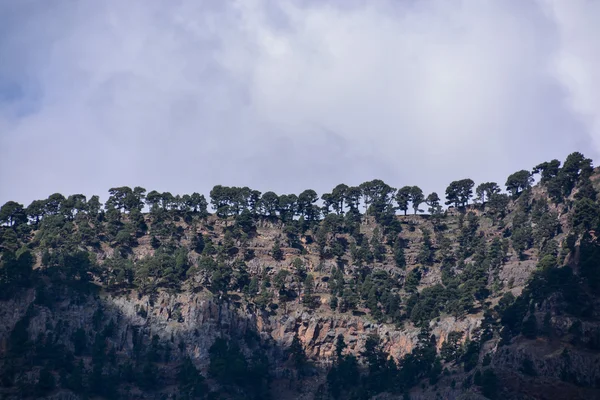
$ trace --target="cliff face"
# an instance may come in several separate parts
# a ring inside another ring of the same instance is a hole
[[[184,355],[191,356],[203,370],[208,367],[210,347],[217,337],[242,337],[249,333],[258,333],[263,341],[272,347],[272,355],[281,369],[285,361],[284,350],[289,348],[294,336],[298,335],[307,355],[316,365],[324,367],[330,365],[334,355],[336,338],[341,334],[348,345],[347,351],[358,356],[363,349],[368,335],[375,334],[381,336],[383,349],[397,360],[412,351],[418,340],[419,328],[410,326],[400,329],[392,325],[374,322],[365,317],[345,314],[312,312],[301,307],[278,313],[269,313],[240,302],[221,301],[209,292],[169,294],[163,291],[151,301],[148,295],[139,297],[134,293],[121,296],[102,293],[78,299],[66,297],[49,307],[37,303],[35,291],[30,290],[9,301],[0,303],[0,316],[3,321],[0,343],[2,351],[6,352],[10,335],[18,321],[22,320],[29,312],[31,316],[28,320],[28,334],[31,339],[50,332],[57,332],[66,339],[65,344],[74,350],[69,340],[78,329],[89,330],[88,336],[90,340],[112,320],[115,324],[115,332],[109,340],[109,345],[125,357],[132,357],[134,350],[134,330],[145,344],[156,334],[162,342],[170,342],[184,349],[179,355],[173,353],[172,358],[175,362]],[[441,348],[449,333],[455,331],[465,332],[468,337],[482,323],[477,315],[470,315],[458,320],[450,315],[431,324],[431,332],[438,338],[437,349]]]
[[[100,293],[79,300],[66,296],[50,308],[37,304],[35,291],[29,290],[10,300],[1,303],[0,316],[3,322],[0,338],[0,347],[5,354],[10,334],[17,322],[33,309],[28,328],[29,338],[36,338],[51,332],[61,337],[70,350],[74,350],[69,340],[79,328],[87,330],[89,341],[111,321],[115,323],[115,331],[107,341],[107,347],[113,349],[124,359],[134,357],[137,341],[147,347],[154,336],[158,336],[160,342],[172,345],[178,349],[170,355],[169,362],[161,364],[162,383],[168,387],[179,361],[188,355],[204,372],[208,368],[210,348],[217,337],[241,338],[250,333],[257,333],[268,348],[275,380],[287,381],[290,375],[286,351],[297,333],[308,356],[318,368],[326,369],[334,358],[336,337],[342,334],[348,346],[347,351],[358,356],[362,353],[368,335],[375,334],[382,338],[383,349],[397,360],[414,349],[418,341],[419,328],[409,326],[399,329],[391,325],[373,322],[362,316],[312,312],[301,308],[273,314],[241,302],[221,301],[209,292],[169,294],[163,291],[151,300],[148,295],[139,297],[134,293],[119,295]],[[522,338],[507,346],[499,347],[495,339],[482,350],[481,359],[487,354],[493,355],[491,364],[500,376],[507,392],[515,394],[513,398],[558,399],[585,399],[598,398],[598,389],[592,389],[600,383],[600,354],[579,348],[570,343],[569,329],[577,320],[564,316],[553,316],[550,322],[555,336],[551,339],[526,340]],[[481,326],[481,315],[469,315],[462,318],[447,316],[431,323],[431,332],[437,339],[436,347],[440,350],[451,332],[464,332],[468,338]],[[451,383],[463,377],[462,371],[453,369],[450,363],[451,375],[442,378],[435,389],[413,391],[412,399],[449,398],[484,398],[476,393],[464,394],[464,389],[453,389]],[[600,330],[600,324],[593,322],[584,322],[582,329],[584,338],[593,338]],[[291,398],[300,398],[304,389],[306,398],[312,398],[313,389],[304,388],[286,394]],[[522,374],[525,359],[534,367],[532,375]],[[544,314],[538,312],[538,320],[543,320]],[[397,398],[389,395],[383,398]]]

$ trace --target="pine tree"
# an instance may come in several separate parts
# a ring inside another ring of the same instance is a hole
[[[279,242],[277,239],[272,247],[271,254],[274,260],[278,261],[282,261],[284,257],[284,255]]]
[[[317,306],[317,300],[314,294],[314,279],[312,274],[308,274],[304,282],[303,302],[304,306],[309,308],[313,308]]]
[[[306,364],[307,360],[307,357],[297,332],[296,332],[294,336],[290,347],[288,351],[293,364],[296,369],[300,371]]]

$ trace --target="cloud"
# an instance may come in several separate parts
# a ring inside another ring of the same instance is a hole
[[[597,23],[597,17],[600,13],[600,3],[578,0],[568,3],[555,0],[547,0],[543,3],[550,18],[555,21],[558,33],[559,49],[554,56],[551,65],[551,70],[553,74],[566,90],[568,95],[567,102],[569,107],[583,122],[592,140],[596,157],[600,149],[600,44],[592,38],[600,37],[600,27]]]
[[[105,195],[107,189],[122,184],[179,193],[208,192],[214,184],[247,185],[264,191],[297,192],[310,187],[322,193],[339,183],[356,184],[378,177],[395,187],[411,184],[441,194],[452,179],[503,180],[511,172],[578,150],[598,160],[600,152],[599,47],[594,41],[593,5],[583,1],[422,1],[269,1],[265,0],[213,1],[56,1],[51,8],[42,2],[13,0],[0,4],[0,54],[0,82],[0,203],[12,199],[26,203],[54,192]]]

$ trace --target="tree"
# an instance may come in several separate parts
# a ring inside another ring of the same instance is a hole
[[[376,216],[384,211],[385,207],[392,202],[395,189],[391,187],[381,180],[377,179],[372,181],[364,182],[359,186],[362,192],[365,204],[365,208],[367,209],[367,214],[373,214]]]
[[[585,177],[589,177],[593,171],[591,159],[587,159],[584,155],[578,152],[570,153],[565,161],[562,168],[559,172],[558,177],[557,177],[561,185],[563,194],[564,196],[568,196],[575,187],[580,178]]]
[[[343,288],[342,293],[342,300],[340,306],[340,312],[344,312],[348,310],[352,310],[356,309],[359,300],[357,295],[355,285],[351,284]]]
[[[513,231],[511,237],[513,248],[517,253],[522,260],[524,257],[524,251],[532,247],[533,241],[533,232],[529,221],[526,215],[522,212],[517,212],[513,220]]]
[[[580,254],[579,267],[582,275],[590,286],[597,294],[600,289],[600,269],[597,261],[600,259],[600,245],[594,237],[589,232],[585,232],[581,237],[580,246]]]
[[[337,296],[333,295],[330,297],[329,306],[333,311],[337,310],[338,306],[338,300]]]
[[[146,189],[139,186],[135,186],[133,190],[125,199],[125,208],[129,211],[137,210],[141,211],[143,208],[146,195]]]
[[[257,190],[251,190],[251,191],[248,198],[248,206],[253,215],[255,215],[259,212],[260,208],[260,206],[261,192]]]
[[[425,200],[426,204],[429,206],[428,211],[431,215],[436,215],[441,213],[441,206],[440,204],[441,200],[436,192],[431,192],[433,193],[429,194]]]
[[[276,240],[272,248],[271,253],[272,257],[277,261],[279,261],[283,260],[284,256],[284,254],[281,248],[280,244],[278,240]]]
[[[344,350],[347,346],[345,342],[344,337],[342,334],[338,334],[336,341],[335,351],[336,355],[336,359],[338,363],[341,361],[343,354]]]
[[[404,268],[406,266],[406,262],[404,248],[401,243],[400,240],[397,240],[394,246],[394,257],[395,265],[400,268]]]
[[[19,249],[14,253],[5,247],[3,243],[4,250],[0,264],[0,287],[3,291],[7,291],[12,288],[27,286],[30,280],[33,265],[35,264],[35,257],[30,250],[25,247]],[[7,287],[2,288],[3,284]]]
[[[45,202],[46,210],[46,214],[54,215],[58,214],[61,207],[62,202],[65,201],[65,197],[62,194],[58,193],[53,193],[55,194],[50,195],[48,199]]]
[[[324,216],[327,216],[331,211],[332,206],[333,202],[333,198],[331,194],[332,193],[325,193],[320,197],[323,201],[322,212]]]
[[[472,189],[475,183],[470,179],[461,179],[463,180],[454,181],[450,183],[446,190],[446,205],[452,204],[456,207],[465,207],[472,196]]]
[[[336,213],[343,215],[344,213],[344,205],[346,197],[347,192],[349,187],[344,184],[338,184],[333,190],[331,194],[332,207]]]
[[[87,211],[87,199],[85,195],[81,194],[75,194],[68,197],[74,202],[74,208],[78,213]]]
[[[346,188],[346,204],[348,208],[350,213],[355,214],[359,214],[359,205],[362,195],[361,188],[354,186]]]
[[[361,354],[366,361],[369,373],[367,381],[367,386],[373,394],[381,392],[389,383],[387,380],[392,377],[387,375],[389,365],[388,360],[388,354],[382,349],[380,337],[376,334],[372,334],[367,337],[365,344],[365,349]],[[392,369],[396,369],[395,362]]]
[[[575,200],[579,200],[584,198],[588,198],[595,201],[598,196],[598,193],[593,184],[590,178],[582,178],[579,185],[577,192],[574,196]]]
[[[554,159],[549,162],[546,162],[539,164],[532,169],[532,175],[539,173],[541,174],[541,178],[540,183],[544,184],[549,182],[559,174],[560,166],[561,165],[560,160]]]
[[[275,217],[279,204],[279,199],[278,195],[271,191],[270,191],[263,194],[260,201],[260,208],[264,216]]]
[[[149,207],[152,213],[153,212],[157,212],[160,207],[162,196],[160,193],[155,190],[149,192],[146,197],[146,203]]]
[[[307,189],[302,192],[298,197],[297,203],[298,213],[305,217],[306,221],[311,222],[318,220],[318,208],[314,207],[314,203],[316,203],[318,199],[318,195],[315,191],[311,189]]]
[[[128,210],[126,205],[131,205],[131,196],[133,196],[133,192],[132,189],[126,186],[108,189],[110,195],[107,201],[106,206],[113,207],[118,210]]]
[[[224,187],[221,185],[216,185],[210,192],[211,204],[216,213],[217,216],[221,218],[225,218],[229,215],[230,211],[229,196],[229,188]]]
[[[86,206],[86,197],[82,194],[75,194],[69,196],[61,205],[61,214],[68,218],[69,220],[73,219],[74,215],[78,214],[78,213],[86,211],[87,207]]]
[[[494,221],[504,218],[506,214],[507,208],[510,202],[510,197],[506,194],[495,193],[491,195],[487,203],[488,213],[493,217]]]
[[[417,262],[426,265],[431,265],[433,262],[433,256],[434,254],[432,246],[431,237],[429,230],[422,228],[423,237],[422,242],[421,248],[419,253],[417,256]]]
[[[37,227],[41,219],[45,214],[46,210],[45,209],[45,200],[34,200],[26,209],[25,211],[28,217],[33,220],[35,227]]]
[[[240,215],[244,210],[247,210],[248,206],[249,198],[252,192],[249,187],[241,187],[243,188],[236,187],[232,187],[228,189],[229,195],[229,201],[231,205],[232,214],[236,216]]]
[[[275,289],[281,293],[281,292],[285,291],[285,285],[288,275],[290,274],[288,270],[282,269],[277,272],[273,279],[273,285]]]
[[[304,281],[303,304],[309,308],[313,308],[317,306],[316,302],[317,298],[314,295],[314,278],[312,274],[308,274]]]
[[[572,224],[575,229],[579,231],[588,231],[600,227],[600,205],[588,198],[583,198],[575,202],[574,211],[572,218]]]
[[[96,218],[101,214],[102,203],[100,201],[99,196],[95,195],[88,200],[87,205],[87,212],[91,217]]]
[[[419,210],[420,212],[419,207],[425,200],[423,192],[418,186],[413,186],[411,189],[411,197],[412,205],[415,215]]]
[[[417,289],[417,285],[418,287],[421,277],[421,273],[418,268],[415,268],[410,271],[406,277],[405,282],[405,290],[408,292],[415,292]]]
[[[496,182],[486,182],[480,184],[476,189],[477,201],[483,204],[490,199],[492,195],[500,192],[500,188]]]
[[[396,196],[396,201],[398,205],[398,209],[402,211],[404,211],[404,215],[406,215],[409,207],[408,205],[411,200],[412,188],[413,187],[408,186],[404,186],[397,191]]]
[[[27,222],[27,215],[25,210],[22,205],[13,201],[9,201],[0,208],[0,224],[7,224],[8,226],[12,226]]]
[[[508,191],[515,197],[519,195],[523,190],[530,188],[532,183],[533,183],[533,179],[529,171],[525,170],[521,170],[512,174],[508,177],[505,185]]]
[[[230,215],[238,215],[248,208],[251,197],[256,197],[258,193],[254,193],[250,188],[246,187],[241,188],[237,187],[225,187],[217,184],[211,191],[210,195],[211,199],[211,204],[219,217],[224,218]],[[256,204],[253,205],[256,209]]]
[[[185,357],[177,372],[177,378],[179,385],[180,392],[192,398],[203,397],[208,391],[208,387],[205,382],[205,379],[193,363],[189,357]]]
[[[290,347],[288,351],[293,364],[296,369],[300,372],[307,362],[307,358],[303,347],[297,332],[296,332],[294,336]]]
[[[214,378],[222,385],[240,384],[245,380],[248,368],[248,364],[239,347],[234,343],[230,343],[222,338],[217,338],[209,350],[210,363],[208,369],[209,374]]]
[[[287,195],[283,195],[279,196],[278,210],[280,218],[283,222],[288,222],[292,221],[294,216],[296,215],[297,201],[297,196],[294,194],[289,194]]]
[[[446,340],[442,345],[440,352],[441,358],[449,362],[456,362],[460,359],[462,355],[460,342],[464,334],[463,332],[458,331],[454,331],[449,333]]]
[[[360,377],[357,360],[353,355],[343,355],[344,350],[347,346],[344,339],[343,335],[339,334],[336,339],[335,352],[336,356],[333,367],[330,370],[327,376],[328,390],[336,400],[341,397],[342,391],[346,391],[358,385],[360,381]]]
[[[377,226],[373,231],[373,235],[370,242],[371,247],[373,256],[378,262],[382,262],[385,260],[386,252],[386,247],[382,244],[380,231]]]
[[[376,334],[371,334],[367,336],[365,344],[365,349],[361,354],[366,360],[370,371],[374,371],[379,369],[383,367],[387,358],[385,353],[381,350],[381,341],[380,337]]]
[[[296,276],[302,279],[306,278],[306,267],[304,266],[304,262],[298,257],[297,257],[293,260],[292,265],[293,269]]]
[[[207,208],[208,204],[206,198],[202,195],[198,193],[194,192],[189,197],[186,202],[186,205],[190,208],[192,212],[199,214],[201,217],[205,217],[207,214]]]
[[[181,195],[177,194],[178,195],[173,196],[173,200],[171,205],[171,209],[175,211],[186,211],[188,210],[183,198]]]
[[[169,192],[163,192],[161,195],[161,202],[163,210],[167,211],[173,209],[173,207],[175,203],[175,197]]]
[[[376,320],[380,320],[382,316],[382,313],[379,306],[379,301],[376,287],[372,286],[367,292],[367,298],[365,304],[365,306],[369,309],[371,314]]]

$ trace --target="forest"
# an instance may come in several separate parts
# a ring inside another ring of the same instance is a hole
[[[474,392],[491,399],[520,398],[524,386],[512,388],[508,382],[517,374],[526,382],[559,382],[565,398],[600,396],[600,373],[588,371],[574,354],[600,360],[600,325],[598,305],[600,290],[600,198],[600,173],[584,155],[575,151],[562,162],[554,160],[509,175],[502,188],[497,182],[476,183],[467,178],[450,182],[442,195],[424,192],[417,186],[393,187],[378,179],[351,186],[340,184],[320,195],[310,188],[297,194],[262,193],[247,187],[215,186],[208,194],[174,194],[137,187],[112,187],[104,205],[98,196],[56,193],[26,206],[10,200],[0,208],[0,316],[18,315],[0,324],[0,398],[36,398],[68,393],[80,398],[178,398],[242,399],[295,398],[312,386],[311,399],[368,399],[384,392],[395,398],[454,398],[452,393]],[[311,318],[350,321],[379,327],[353,339],[343,330],[332,330],[325,345],[316,350],[298,319],[281,341],[258,325],[241,333],[220,327],[209,344],[195,351],[201,336],[156,323],[159,313],[168,312],[167,323],[194,326],[182,301],[165,312],[162,298],[208,299],[220,307],[237,309],[241,318],[272,322],[304,313]],[[533,348],[540,341],[557,353],[556,365],[520,355],[515,369],[506,360],[517,345]],[[114,311],[107,300],[135,303],[135,324]],[[412,333],[410,350],[396,352],[392,335],[382,336],[383,330],[401,335]],[[439,325],[449,317],[457,327],[440,336]],[[477,328],[461,331],[457,323],[477,318]]]

